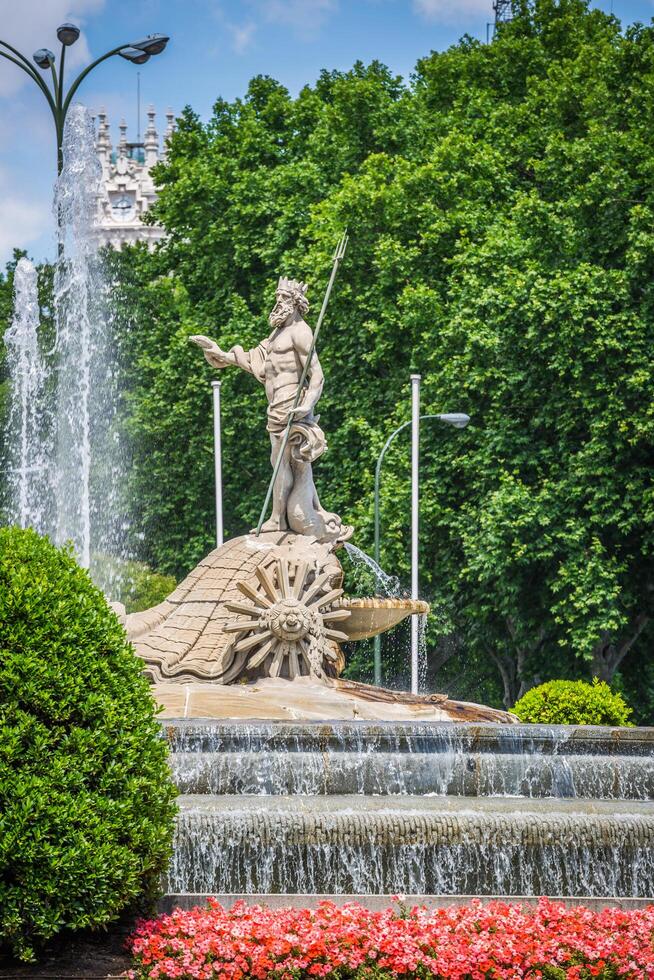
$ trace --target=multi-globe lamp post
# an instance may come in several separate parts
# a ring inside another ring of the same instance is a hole
[[[141,40],[120,45],[105,53],[83,69],[64,92],[64,75],[66,50],[77,41],[81,30],[75,25],[66,22],[57,28],[57,38],[61,45],[58,71],[56,65],[56,55],[50,50],[43,47],[34,53],[32,60],[41,71],[51,73],[51,88],[33,66],[29,59],[9,43],[0,39],[0,55],[20,68],[32,79],[42,92],[51,110],[55,124],[57,148],[57,172],[61,173],[63,166],[63,137],[65,121],[71,102],[81,83],[94,68],[107,59],[117,55],[134,64],[141,65],[164,50],[169,40],[168,35],[152,34]]]

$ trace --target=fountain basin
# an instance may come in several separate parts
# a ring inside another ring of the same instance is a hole
[[[351,642],[376,636],[391,629],[410,615],[428,615],[430,607],[428,603],[420,600],[371,597],[367,598],[350,598],[346,597],[335,603],[336,607],[350,610],[350,616],[345,622],[343,628]]]
[[[322,894],[547,895],[640,899],[654,896],[654,729],[439,723],[420,721],[245,722],[180,719],[164,723],[173,774],[181,793],[174,853],[166,888],[174,896],[217,894]]]
[[[188,720],[171,723],[164,729],[172,751],[171,762],[176,785],[183,794],[318,795],[507,796],[533,798],[569,798],[654,800],[654,730],[522,725],[399,723],[261,723],[237,724]]]

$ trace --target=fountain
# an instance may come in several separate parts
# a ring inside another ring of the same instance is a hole
[[[177,838],[167,886],[176,903],[197,901],[198,895],[274,894],[390,895],[537,895],[615,898],[651,896],[654,879],[654,731],[417,722],[358,722],[214,724],[189,720],[165,724],[174,775],[181,792]]]
[[[112,324],[107,286],[95,231],[97,194],[102,172],[96,149],[92,120],[85,106],[75,105],[68,111],[63,144],[64,167],[56,185],[54,208],[58,223],[61,252],[55,269],[55,305],[57,321],[57,426],[53,481],[57,508],[56,541],[72,540],[82,565],[89,567],[92,553],[123,555],[124,509],[120,493],[124,485],[124,465],[115,430],[115,416],[118,397]]]
[[[367,901],[397,892],[414,895],[548,895],[599,897],[609,900],[651,896],[654,883],[654,730],[546,727],[521,725],[508,713],[451,700],[445,695],[412,695],[343,680],[343,643],[377,635],[410,615],[426,615],[427,604],[401,597],[393,583],[383,577],[377,597],[348,598],[338,552],[345,545],[354,559],[370,563],[348,540],[353,531],[320,505],[310,467],[326,443],[313,410],[322,389],[322,373],[306,321],[306,285],[281,278],[269,337],[250,352],[237,346],[227,353],[206,337],[194,337],[213,367],[239,366],[265,385],[273,467],[279,472],[270,519],[252,533],[231,540],[208,554],[162,604],[126,618],[127,630],[153,684],[153,694],[160,704],[181,806],[167,885],[169,903],[190,904],[211,893],[230,903],[239,895],[265,897],[265,901],[309,901],[311,895],[360,895]]]
[[[63,169],[56,183],[53,208],[57,223],[58,251],[54,280],[54,304],[56,339],[50,350],[39,350],[36,274],[26,259],[17,263],[14,322],[6,335],[13,406],[7,440],[12,474],[10,520],[50,535],[57,543],[72,542],[81,565],[90,567],[92,554],[124,556],[125,510],[120,494],[124,486],[124,454],[117,442],[115,419],[118,390],[112,325],[106,285],[94,227],[101,168],[95,148],[92,120],[85,106],[74,104],[68,112],[63,139]],[[102,569],[93,569],[102,580]]]
[[[12,395],[6,435],[8,483],[8,521],[24,527],[31,526],[42,533],[48,525],[47,519],[49,494],[46,449],[50,421],[44,409],[47,376],[38,340],[40,318],[37,273],[31,262],[24,257],[17,262],[14,279],[14,313],[11,324],[4,335],[7,352],[8,377]]]

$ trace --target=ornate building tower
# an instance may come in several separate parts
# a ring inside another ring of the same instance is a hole
[[[173,131],[174,116],[170,108],[166,114],[167,125],[161,150],[155,124],[155,110],[151,105],[147,111],[148,121],[143,142],[127,142],[127,124],[122,120],[119,127],[120,137],[116,149],[112,147],[106,111],[102,108],[98,115],[96,147],[103,171],[102,190],[98,199],[97,230],[100,246],[109,245],[120,250],[124,244],[132,244],[138,241],[146,241],[151,248],[166,235],[162,228],[143,224],[142,218],[154,202],[157,194],[150,172],[154,165],[165,158],[166,143]]]
[[[513,4],[512,0],[494,0],[493,4],[493,8],[495,16],[495,28],[497,28],[498,24],[511,20],[513,16]]]

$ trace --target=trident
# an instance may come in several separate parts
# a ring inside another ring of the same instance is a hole
[[[276,480],[289,438],[295,410],[299,403],[320,330],[340,263],[344,257],[348,242],[348,235],[345,231],[334,252],[332,270],[315,329],[312,344],[306,359],[294,400],[292,408],[289,413],[286,429],[273,471],[257,527],[256,535],[259,536],[269,505]]]

